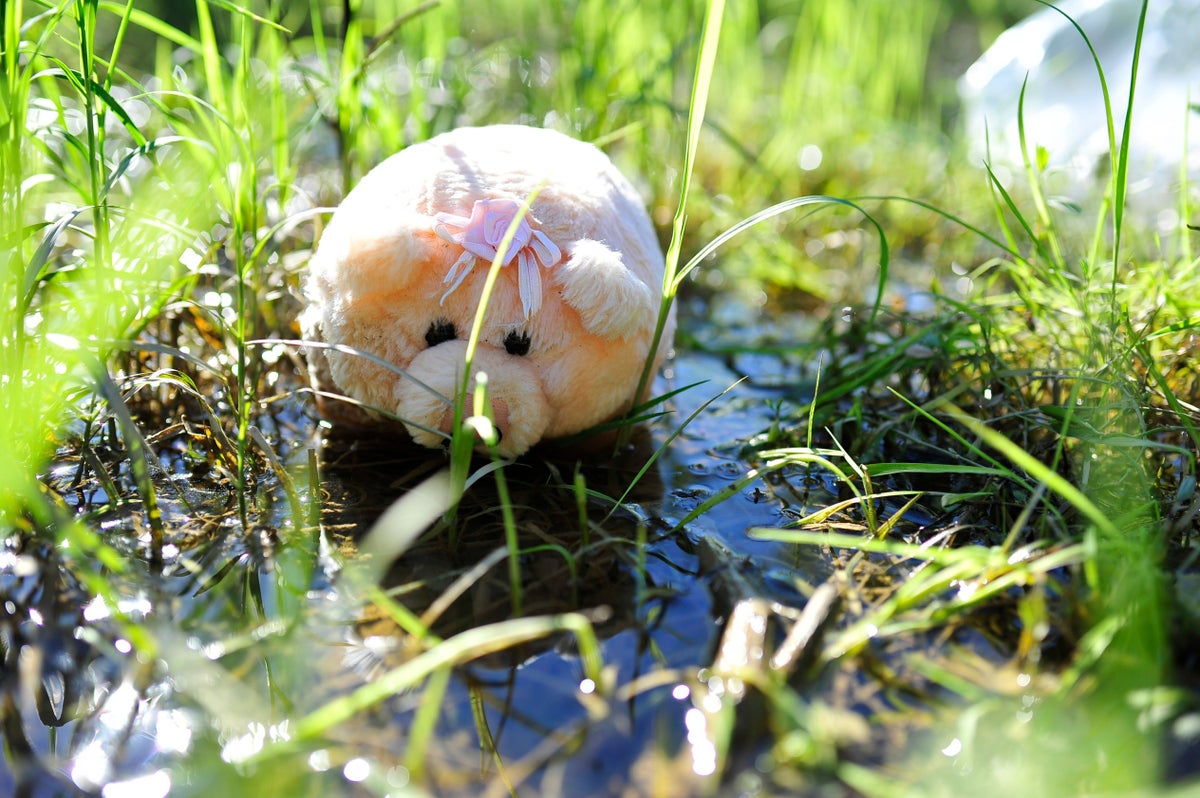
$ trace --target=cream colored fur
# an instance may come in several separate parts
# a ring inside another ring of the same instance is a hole
[[[517,456],[542,439],[570,435],[622,414],[631,406],[660,305],[663,259],[652,225],[634,188],[599,149],[555,132],[517,125],[459,129],[410,147],[380,164],[347,196],[327,228],[309,268],[302,326],[305,337],[366,351],[389,362],[449,399],[461,384],[466,342],[491,259],[477,258],[458,284],[445,279],[465,257],[462,231],[486,209],[505,209],[536,194],[526,217],[528,246],[502,267],[485,318],[473,370],[486,372],[502,437],[499,449],[505,456]],[[420,427],[449,432],[448,403],[414,382],[361,356],[315,349],[309,357],[317,388],[338,392],[403,419],[414,441],[431,447],[445,439]],[[455,338],[430,347],[425,338],[432,325],[454,326]],[[323,413],[361,422],[373,418],[324,401]],[[670,345],[675,323],[671,316],[656,357],[656,368]],[[504,342],[529,337],[527,354],[509,354]],[[527,295],[540,282],[537,300]],[[535,259],[559,258],[548,266]],[[523,269],[526,296],[519,287]]]

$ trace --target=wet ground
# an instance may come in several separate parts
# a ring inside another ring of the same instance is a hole
[[[573,637],[560,634],[504,648],[364,710],[326,733],[264,758],[264,744],[293,738],[297,719],[411,661],[417,651],[391,611],[345,579],[363,534],[386,507],[442,465],[442,455],[384,440],[322,439],[306,398],[299,395],[273,405],[258,422],[296,481],[289,486],[264,467],[244,526],[221,458],[202,455],[213,442],[200,424],[183,420],[148,438],[159,457],[154,477],[164,529],[161,567],[155,565],[154,521],[140,501],[123,451],[66,447],[45,480],[69,508],[126,557],[124,567],[79,555],[95,544],[82,526],[63,531],[73,550],[14,535],[0,554],[0,634],[5,660],[0,721],[7,756],[0,771],[0,795],[243,795],[265,785],[296,795],[400,794],[413,783],[438,795],[559,795],[689,795],[711,790],[713,725],[698,730],[704,698],[733,684],[711,679],[739,651],[766,659],[821,586],[846,569],[877,568],[883,584],[906,573],[886,558],[849,561],[844,550],[761,541],[750,530],[786,525],[843,497],[827,472],[798,468],[748,482],[694,519],[688,514],[744,477],[778,424],[801,417],[815,386],[816,368],[806,353],[761,344],[804,335],[805,318],[780,314],[771,330],[746,320],[746,309],[715,307],[689,329],[728,354],[682,350],[660,386],[695,386],[674,397],[671,417],[643,431],[626,461],[579,462],[568,453],[545,451],[505,470],[521,541],[525,614],[585,612],[599,637],[607,696],[588,676]],[[866,764],[898,759],[928,724],[928,713],[947,693],[904,669],[912,650],[966,647],[976,668],[1003,671],[1015,635],[1010,614],[997,611],[938,634],[898,637],[854,660],[814,670],[812,652],[795,652],[787,681],[820,716],[784,769],[777,746],[789,733],[753,694],[740,703],[731,735],[729,788],[751,795],[843,788],[823,768],[840,759]],[[499,556],[452,601],[441,602],[458,579],[505,544],[493,481],[485,476],[464,500],[456,522],[425,538],[385,570],[387,595],[416,616],[438,607],[431,631],[442,638],[510,617],[512,597],[505,559]],[[730,617],[746,614],[766,645],[729,649]],[[700,411],[618,506],[637,469],[694,412]],[[845,623],[836,603],[812,618],[815,648],[825,627]],[[318,505],[305,465],[320,459],[320,532],[310,523]],[[434,731],[427,749],[412,748],[411,729],[432,719]],[[931,520],[918,504],[906,524]],[[445,690],[431,710],[422,702]]]

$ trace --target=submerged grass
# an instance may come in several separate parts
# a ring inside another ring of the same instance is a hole
[[[664,717],[616,779],[653,795],[854,790],[864,794],[1151,792],[1163,782],[1162,752],[1187,744],[1173,721],[1197,717],[1189,652],[1200,618],[1182,585],[1195,585],[1195,275],[1189,247],[1174,264],[1143,251],[1125,209],[1133,88],[1119,140],[1106,88],[1113,177],[1086,240],[1077,240],[1042,191],[1043,158],[1031,151],[1020,190],[992,170],[943,169],[939,99],[921,94],[931,43],[959,8],[949,3],[786,4],[499,3],[467,12],[458,3],[309,3],[200,1],[186,23],[131,2],[4,2],[0,124],[0,497],[6,679],[0,717],[8,765],[1,784],[62,794],[121,782],[180,794],[254,790],[381,795],[397,790],[549,792],[600,730]],[[673,449],[685,449],[696,420],[742,401],[718,385],[621,464],[473,460],[487,385],[474,385],[475,408],[458,407],[448,470],[420,455],[390,467],[363,443],[323,447],[301,402],[303,365],[291,347],[299,276],[328,206],[385,153],[458,124],[514,120],[554,126],[606,145],[645,185],[669,255],[660,324],[679,297],[759,292],[783,310],[797,286],[815,288],[800,304],[826,319],[812,340],[739,341],[697,318],[681,322],[681,339],[717,354],[822,363],[819,383],[776,393],[772,426],[738,441],[702,441],[734,468],[723,488],[700,493],[656,484]],[[564,666],[532,701],[570,707],[531,744],[510,742],[542,722],[530,706],[488,707],[487,678],[511,679],[553,645]],[[894,285],[897,263],[932,242],[945,251],[933,283],[967,278],[967,294],[934,293],[933,311],[908,313]],[[670,617],[697,594],[721,640],[705,662],[680,656]],[[747,499],[775,508],[754,518],[757,531],[705,530]],[[121,734],[166,740],[174,728],[190,740],[137,761]],[[74,724],[65,753],[29,740],[32,712],[51,730]],[[478,741],[476,775],[465,775],[451,738],[468,728]],[[778,542],[791,570],[740,557],[759,541]],[[929,189],[969,179],[984,183],[991,205]],[[372,512],[342,514],[340,491],[361,484]],[[469,721],[445,728],[460,694],[470,699]],[[815,551],[825,565],[820,578],[798,566]],[[860,219],[810,214],[815,208],[853,209]],[[316,648],[348,651],[332,668]]]

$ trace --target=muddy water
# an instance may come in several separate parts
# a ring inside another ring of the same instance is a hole
[[[402,693],[336,727],[330,738],[273,761],[244,764],[268,742],[289,737],[288,722],[376,678],[410,656],[394,621],[341,582],[341,568],[363,531],[392,500],[439,466],[440,455],[380,442],[335,440],[322,450],[322,538],[303,533],[283,488],[268,471],[257,486],[250,528],[240,525],[226,480],[218,472],[189,472],[186,447],[163,440],[157,447],[163,469],[156,476],[167,533],[163,569],[116,573],[98,564],[91,572],[50,546],[11,538],[0,556],[1,629],[6,667],[0,716],[7,754],[0,776],[0,795],[183,795],[291,785],[292,794],[382,794],[418,783],[436,794],[506,794],[508,782],[521,794],[605,794],[655,792],[684,794],[700,788],[702,767],[688,724],[697,672],[713,663],[725,619],[736,601],[754,596],[797,609],[834,568],[826,553],[748,538],[753,527],[781,525],[834,499],[830,483],[809,479],[803,491],[757,481],[683,526],[688,513],[746,473],[744,446],[805,403],[812,376],[786,356],[684,353],[673,362],[663,388],[702,383],[674,398],[671,418],[646,430],[630,463],[595,463],[580,470],[591,491],[618,498],[634,472],[680,422],[707,403],[620,507],[596,497],[586,507],[591,529],[582,532],[570,458],[534,459],[506,470],[524,548],[540,548],[522,558],[525,613],[590,612],[615,698],[597,704],[570,637],[551,638],[495,654],[453,671],[438,709],[433,746],[418,762],[404,760],[421,693]],[[462,573],[503,543],[503,531],[486,477],[464,504],[453,532],[423,540],[389,569],[383,584],[401,604],[420,614]],[[110,504],[106,489],[135,496],[121,468],[112,487],[77,478],[79,463],[67,453],[46,479],[78,513],[91,513],[108,543],[144,565],[149,551],[148,518],[137,502]],[[512,598],[502,560],[445,610],[433,630],[442,637],[509,616]],[[301,466],[318,446],[309,409],[299,398],[260,422],[286,460]],[[746,771],[768,740],[765,728],[749,724],[736,748]],[[158,655],[140,659],[133,644],[140,627],[150,634]],[[302,470],[297,470],[299,513],[313,507]],[[642,566],[633,542],[646,537]],[[576,552],[572,573],[561,551]]]

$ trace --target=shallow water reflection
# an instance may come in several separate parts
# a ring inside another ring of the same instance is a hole
[[[738,383],[737,357],[686,353],[671,364],[673,385],[703,383],[676,396],[671,419],[645,433],[628,462],[578,461],[570,456],[532,457],[504,469],[522,549],[523,610],[526,615],[584,612],[599,638],[604,685],[597,685],[583,667],[574,637],[560,634],[506,647],[390,696],[317,737],[295,739],[305,717],[404,666],[424,649],[387,608],[345,577],[362,534],[393,501],[443,465],[442,455],[381,440],[335,440],[321,452],[322,535],[303,527],[303,508],[311,505],[304,468],[316,423],[302,404],[283,405],[263,426],[287,460],[295,462],[298,509],[270,471],[260,475],[251,525],[241,525],[219,474],[185,487],[165,486],[163,568],[113,576],[102,600],[81,589],[50,548],[24,552],[14,537],[0,566],[5,636],[4,734],[10,755],[0,789],[15,794],[188,795],[263,787],[303,794],[381,795],[415,785],[439,795],[565,794],[692,794],[716,768],[710,736],[746,692],[725,690],[739,678],[708,675],[731,613],[752,598],[765,608],[750,619],[770,638],[783,638],[772,614],[797,610],[835,568],[828,551],[750,538],[750,529],[782,525],[836,499],[836,485],[822,475],[753,480],[685,524],[687,515],[746,475],[747,444],[804,403],[804,374],[793,365],[755,360],[762,379]],[[510,618],[513,606],[506,556],[492,555],[504,542],[504,527],[492,481],[485,477],[472,488],[453,524],[425,537],[386,569],[386,596],[413,616],[431,615],[431,633],[444,638]],[[104,515],[108,539],[136,562],[147,555],[144,514],[137,502],[110,508],[102,491],[85,484],[67,492],[68,471],[56,477],[81,514]],[[739,711],[736,770],[753,774],[755,757],[770,741],[764,712],[751,695]],[[729,391],[698,414],[619,507],[615,505],[639,467],[682,420],[731,386]],[[490,555],[494,561],[449,601],[446,591]],[[416,749],[412,729],[432,723],[432,734]],[[160,481],[179,471],[167,450]]]

